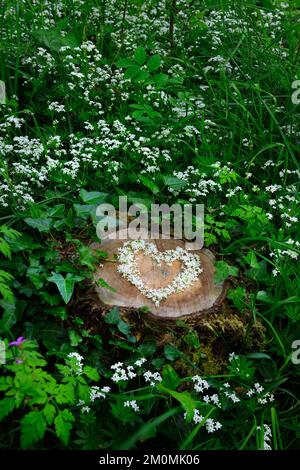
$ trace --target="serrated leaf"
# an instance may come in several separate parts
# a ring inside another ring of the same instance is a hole
[[[85,366],[83,370],[86,376],[92,380],[97,381],[99,381],[100,378],[98,373],[96,369],[89,366]]]
[[[75,330],[71,329],[72,330],[68,330],[69,337],[71,342],[71,346],[75,347],[78,346],[79,343],[82,342],[82,338]]]
[[[42,410],[45,417],[48,425],[51,425],[53,421],[54,417],[56,413],[56,409],[55,408],[51,403],[47,403],[43,409],[44,410]]]
[[[56,399],[57,403],[62,404],[73,404],[74,400],[75,400],[74,389],[73,385],[70,383],[66,383],[68,384],[59,384],[56,389]]]
[[[6,397],[1,400],[0,401],[0,421],[10,413],[14,409],[16,404],[15,399],[15,398]]]
[[[56,433],[58,438],[66,445],[68,444],[70,433],[71,430],[73,425],[72,424],[75,420],[74,416],[73,415],[69,410],[65,409],[62,411],[60,411],[54,421]]]
[[[39,440],[44,436],[46,430],[47,424],[44,418],[42,411],[31,411],[22,418],[21,425],[21,448],[27,448]]]

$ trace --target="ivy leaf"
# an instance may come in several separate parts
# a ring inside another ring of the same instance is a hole
[[[32,444],[36,442],[41,439],[44,435],[46,430],[47,424],[44,418],[42,411],[31,411],[22,418],[21,425],[21,448],[28,448]]]
[[[84,189],[80,189],[79,195],[83,202],[90,205],[98,205],[104,202],[107,196],[107,193],[95,191],[89,192]]]
[[[176,177],[165,175],[167,176],[163,176],[163,180],[166,186],[175,190],[179,191],[184,187],[186,186],[186,181]]]
[[[25,218],[24,221],[31,227],[40,231],[41,232],[49,232],[52,223],[52,219],[46,218]]]
[[[113,324],[117,325],[121,319],[120,320],[120,316],[119,311],[117,307],[115,307],[107,313],[104,318],[104,321],[109,324]]]
[[[173,361],[177,359],[182,356],[182,352],[172,345],[166,345],[164,349],[164,351],[165,355],[168,360]]]
[[[84,279],[84,277],[72,274],[73,273],[68,273],[65,279],[60,273],[53,272],[51,276],[47,278],[47,280],[56,284],[59,291],[65,303],[67,304],[70,300],[72,296],[74,289],[75,283],[80,281]]]
[[[66,445],[67,445],[69,439],[70,431],[71,430],[73,425],[72,424],[75,420],[74,416],[73,415],[69,410],[65,409],[62,411],[60,411],[54,421],[56,433],[58,438]]]
[[[118,328],[120,332],[126,335],[129,335],[131,332],[130,327],[125,321],[121,320],[118,323]]]

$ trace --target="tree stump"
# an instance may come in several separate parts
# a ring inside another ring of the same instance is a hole
[[[203,271],[199,275],[196,281],[184,290],[172,294],[160,302],[159,306],[140,292],[138,288],[133,285],[117,270],[119,263],[116,258],[118,251],[127,240],[116,240],[108,238],[99,243],[94,243],[90,246],[94,249],[99,249],[107,253],[107,260],[94,272],[94,279],[96,283],[96,291],[99,298],[106,305],[139,309],[146,306],[148,310],[156,318],[175,319],[201,313],[206,313],[220,304],[226,295],[226,284],[214,282],[214,266],[215,258],[211,251],[207,249],[188,251],[199,256]],[[172,281],[182,268],[182,261],[176,260],[170,265],[164,262],[158,265],[153,258],[139,251],[136,255],[137,265],[142,279],[149,288],[158,289],[167,287]],[[156,240],[150,239],[146,241],[154,243],[159,251],[174,250],[178,246],[184,249],[185,245],[183,240],[170,239],[166,240]],[[99,284],[99,279],[103,279],[112,289]]]

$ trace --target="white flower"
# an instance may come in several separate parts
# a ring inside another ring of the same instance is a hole
[[[81,412],[84,413],[89,413],[91,410],[89,406],[84,406],[81,408]]]
[[[138,405],[137,404],[136,400],[130,400],[125,402],[124,401],[124,406],[126,407],[130,407],[135,411],[137,412],[140,409]]]
[[[147,359],[143,358],[140,359],[134,362],[136,363],[134,363],[137,367],[141,367],[146,361],[147,363]]]
[[[155,386],[157,382],[161,382],[162,380],[162,379],[161,375],[157,372],[152,373],[151,371],[146,371],[143,375],[146,382],[150,382],[151,387],[152,386]]]
[[[238,357],[235,352],[231,352],[229,355],[228,359],[230,362],[237,358]]]
[[[192,381],[195,382],[194,387],[195,391],[202,393],[203,391],[208,389],[209,387],[209,386],[208,382],[204,379],[203,379],[198,375],[196,375],[192,377]]]
[[[202,270],[199,256],[188,252],[179,246],[174,250],[168,250],[160,253],[155,244],[146,242],[143,240],[128,240],[118,251],[118,259],[119,263],[118,270],[129,282],[139,289],[142,294],[146,297],[152,300],[158,308],[160,302],[176,292],[184,290],[196,281]],[[160,289],[153,289],[146,286],[141,278],[137,264],[136,255],[140,250],[147,255],[151,256],[158,265],[163,261],[169,264],[176,260],[181,260],[185,268],[178,274],[168,286]]]
[[[81,355],[76,352],[71,352],[73,353],[69,353],[67,357],[71,359],[75,359],[74,369],[77,374],[77,375],[81,375],[83,371],[83,366],[82,362],[84,359]]]

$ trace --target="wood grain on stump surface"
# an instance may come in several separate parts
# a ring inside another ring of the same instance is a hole
[[[97,285],[96,290],[101,301],[105,304],[115,306],[136,308],[147,307],[151,313],[159,317],[174,318],[206,311],[219,303],[223,296],[224,284],[214,284],[214,256],[208,249],[202,249],[190,252],[200,257],[201,264],[203,271],[192,285],[180,292],[172,294],[160,303],[159,307],[155,306],[154,302],[146,297],[134,286],[117,271],[118,262],[104,261],[102,266],[95,272],[94,277],[96,282],[101,278],[116,291],[113,291],[104,287]],[[146,255],[142,252],[137,252],[136,258],[141,277],[147,287],[158,289],[168,286],[183,268],[181,261],[176,260],[170,265],[162,262],[159,266],[152,257]],[[108,260],[113,260],[118,253],[118,249],[128,240],[114,240],[106,239],[100,244],[95,243],[90,246],[95,249],[100,249],[108,254]],[[173,250],[178,246],[185,248],[185,241],[172,239],[164,240],[150,240],[146,240],[155,244],[159,251]]]

